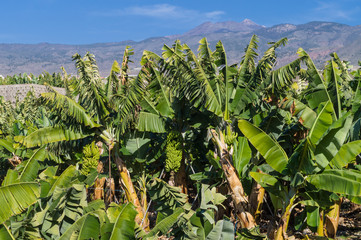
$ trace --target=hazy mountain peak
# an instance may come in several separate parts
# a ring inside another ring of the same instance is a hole
[[[269,32],[273,32],[282,33],[292,31],[296,29],[297,27],[296,25],[292,24],[285,23],[287,24],[282,24],[276,25],[268,29]]]
[[[122,60],[121,54],[126,46],[130,45],[134,49],[133,64],[131,64],[132,74],[136,74],[139,69],[139,63],[144,49],[160,54],[163,44],[171,46],[177,38],[196,52],[201,38],[206,37],[212,48],[220,39],[226,48],[229,63],[239,62],[253,33],[260,37],[259,52],[262,53],[268,49],[267,42],[273,42],[285,37],[289,39],[288,44],[278,50],[278,62],[280,66],[288,63],[297,57],[297,49],[301,47],[308,52],[317,66],[323,67],[325,61],[329,59],[329,54],[336,51],[341,59],[349,60],[355,66],[360,59],[361,45],[361,25],[355,26],[329,22],[311,22],[297,25],[291,24],[281,24],[270,27],[261,26],[248,19],[238,22],[234,21],[218,22],[205,22],[184,34],[146,39],[138,42],[132,41],[124,41],[117,43],[104,43],[81,45],[47,44],[0,44],[0,74],[4,75],[31,72],[37,75],[44,71],[53,72],[60,72],[60,66],[64,66],[68,73],[76,74],[77,72],[71,59],[72,55],[77,52],[82,55],[89,51],[95,54],[102,77],[109,75],[109,68],[115,60]]]
[[[251,20],[247,18],[246,18],[240,23],[247,25],[259,25],[257,24]]]
[[[265,27],[255,23],[249,19],[245,19],[241,22],[230,21],[218,22],[205,22],[189,31],[184,34],[186,35],[203,35],[220,32],[235,32],[248,33]]]

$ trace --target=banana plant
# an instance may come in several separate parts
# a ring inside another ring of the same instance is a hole
[[[355,194],[359,196],[357,189],[359,184],[353,180],[352,174],[358,176],[359,172],[350,170],[330,170],[336,166],[343,167],[354,160],[361,151],[361,146],[359,141],[355,141],[347,143],[346,138],[351,125],[352,118],[347,114],[343,116],[336,121],[333,120],[334,109],[331,102],[328,102],[320,106],[316,119],[314,121],[306,138],[299,144],[290,157],[286,153],[279,143],[260,129],[245,120],[239,120],[239,127],[242,132],[265,160],[269,167],[268,172],[252,172],[251,176],[272,195],[276,195],[283,203],[283,210],[281,216],[280,225],[273,235],[277,239],[282,239],[286,238],[286,232],[293,207],[294,208],[298,203],[294,201],[300,197],[300,190],[304,188],[310,190],[310,186],[314,186],[317,190],[323,190],[329,192],[327,196],[331,197],[332,192],[345,196]],[[334,184],[326,184],[326,180],[334,182]],[[278,172],[278,174],[272,174],[272,170]],[[345,189],[341,186],[351,185]],[[288,182],[285,187],[284,181]],[[264,166],[262,169],[267,170]]]
[[[79,142],[87,139],[100,140],[107,146],[111,160],[115,162],[120,175],[122,184],[126,194],[127,200],[135,205],[138,212],[137,221],[140,222],[143,217],[143,211],[138,198],[128,170],[125,163],[119,155],[119,147],[121,139],[117,138],[116,130],[113,124],[113,119],[110,117],[116,115],[125,110],[119,109],[115,106],[110,104],[110,100],[106,96],[98,71],[94,56],[87,53],[83,59],[77,53],[73,58],[76,62],[79,73],[79,81],[71,88],[75,90],[72,94],[77,97],[77,101],[70,97],[59,94],[55,91],[48,93],[43,93],[42,98],[43,104],[50,108],[53,114],[53,125],[48,127],[42,128],[34,132],[23,138],[17,138],[20,143],[29,148],[68,141]],[[112,85],[110,78],[108,86]],[[111,71],[115,72],[118,70],[114,69]],[[137,77],[135,81],[140,80]]]
[[[167,73],[175,73],[172,76],[176,96],[184,96],[195,107],[201,110],[205,109],[213,114],[214,124],[220,126],[229,136],[234,135],[232,128],[234,129],[233,123],[236,116],[247,111],[247,108],[262,98],[253,93],[262,81],[261,87],[266,88],[270,85],[274,88],[280,89],[290,83],[300,65],[302,58],[298,59],[290,65],[274,71],[273,70],[276,60],[275,49],[285,44],[287,40],[283,39],[275,43],[267,50],[257,66],[255,63],[257,43],[257,37],[253,36],[247,49],[239,70],[234,66],[228,66],[224,45],[219,41],[216,46],[216,50],[212,53],[205,38],[200,41],[198,58],[186,44],[182,45],[177,41],[172,49],[165,45],[163,49],[164,51],[162,55],[164,59],[152,54],[151,57],[164,64],[171,66]],[[242,226],[251,228],[256,225],[253,216],[248,212],[247,201],[238,174],[234,169],[231,162],[227,147],[220,132],[211,131],[212,133],[213,141],[218,148],[218,152],[221,160],[230,159],[227,161],[221,161],[222,168],[225,173],[232,190],[234,196],[239,196],[237,202],[236,206],[239,216],[243,221]],[[156,124],[155,120],[152,119],[148,124]],[[229,139],[228,145],[232,145],[234,141]],[[151,116],[157,117],[156,112]],[[142,124],[147,121],[142,121]]]

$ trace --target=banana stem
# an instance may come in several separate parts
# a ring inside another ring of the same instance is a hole
[[[339,218],[340,208],[342,201],[342,199],[338,200],[340,201],[335,202],[335,203],[332,207],[331,205],[331,210],[325,214],[325,227],[327,235],[327,237],[331,238],[335,238],[337,231],[339,222]]]
[[[324,210],[321,210],[320,213],[320,222],[317,229],[317,234],[320,236],[324,236]]]
[[[119,170],[121,183],[125,192],[126,197],[128,201],[129,202],[133,203],[138,213],[136,217],[135,221],[140,225],[144,215],[143,210],[136,192],[133,184],[128,170],[121,158],[117,156],[115,159],[118,170]]]
[[[251,214],[255,217],[256,222],[258,223],[260,219],[262,205],[263,203],[265,193],[265,189],[260,185],[256,182],[253,183],[253,184],[251,193],[249,198],[250,200],[250,210]],[[261,172],[258,168],[257,172]]]
[[[276,232],[276,235],[275,240],[282,240],[286,239],[286,233],[288,226],[289,221],[292,210],[294,206],[293,204],[296,197],[296,193],[290,200],[288,205],[285,210],[282,216],[279,227]]]
[[[240,180],[236,171],[231,162],[231,156],[224,141],[222,133],[218,133],[221,135],[218,135],[216,131],[212,129],[211,132],[213,136],[212,139],[218,148],[218,150],[220,157],[220,163],[227,179],[228,184],[232,192],[232,197],[237,215],[240,221],[242,228],[246,228],[250,229],[256,227],[256,222],[253,215],[249,212],[249,208],[248,199],[245,194],[243,186]]]

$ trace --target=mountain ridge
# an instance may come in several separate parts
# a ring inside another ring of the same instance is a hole
[[[301,47],[307,51],[320,68],[329,57],[329,53],[336,51],[341,59],[348,60],[353,64],[357,64],[357,60],[361,60],[361,25],[353,26],[331,22],[315,21],[298,25],[287,23],[278,24],[270,27],[260,26],[247,18],[241,22],[230,21],[224,22],[206,22],[182,34],[149,38],[139,41],[128,40],[119,42],[96,43],[79,45],[44,43],[33,44],[9,43],[0,43],[0,74],[4,76],[27,72],[37,75],[44,71],[51,72],[59,72],[62,65],[70,74],[76,74],[75,64],[71,60],[71,56],[76,53],[83,55],[88,51],[95,55],[102,76],[107,76],[114,60],[120,61],[125,47],[129,45],[134,49],[133,63],[131,67],[133,75],[139,70],[139,63],[143,50],[148,50],[160,54],[163,44],[172,45],[178,39],[189,46],[192,50],[197,51],[198,41],[206,36],[212,50],[220,39],[225,47],[230,64],[239,62],[252,35],[256,34],[259,38],[259,47],[258,52],[261,56],[267,48],[267,43],[278,40],[284,37],[288,38],[288,44],[278,49],[279,64],[282,65],[296,58],[297,49]]]

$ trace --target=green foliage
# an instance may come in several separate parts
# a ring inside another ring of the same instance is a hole
[[[81,217],[83,213],[83,208],[87,205],[86,198],[86,194],[84,186],[75,184],[68,188],[64,188],[56,187],[54,190],[52,195],[46,201],[46,205],[44,206],[42,211],[37,211],[33,219],[33,227],[37,227],[40,228],[40,231],[49,236],[59,236],[65,233],[69,226],[74,223],[77,219]]]
[[[99,73],[94,55],[88,53],[81,57],[78,53],[73,56],[78,72],[78,78],[45,73],[38,77],[26,74],[7,78],[1,83],[45,83],[54,86],[64,86],[67,90],[66,97],[54,91],[42,94],[39,102],[31,92],[23,102],[18,101],[13,105],[0,99],[0,158],[1,162],[0,213],[0,239],[154,239],[161,237],[180,239],[264,239],[257,226],[252,229],[240,229],[236,226],[241,207],[230,203],[233,197],[242,197],[245,203],[242,211],[251,212],[253,189],[257,182],[265,191],[268,208],[260,215],[271,213],[276,226],[284,226],[287,234],[307,228],[315,232],[319,228],[321,212],[326,213],[343,197],[359,204],[361,195],[360,153],[361,107],[361,69],[350,73],[350,66],[334,53],[322,71],[318,70],[309,55],[302,49],[298,49],[298,58],[282,67],[276,66],[277,58],[276,50],[288,43],[286,38],[271,43],[262,56],[258,57],[258,38],[254,34],[245,50],[245,54],[238,64],[229,65],[224,45],[219,41],[212,51],[206,38],[201,39],[197,55],[186,45],[177,41],[171,46],[164,45],[161,56],[145,50],[141,62],[141,69],[135,77],[129,75],[129,65],[134,50],[126,47],[121,65],[115,60],[105,84]],[[104,174],[111,175],[114,181],[115,195],[108,199],[110,191],[106,184],[105,200],[91,201],[88,195],[96,177],[102,178],[95,169],[100,161],[104,163],[109,160],[109,165],[103,167]],[[188,194],[182,193],[181,189],[162,180],[163,169],[175,177],[185,175]],[[301,206],[300,210],[295,217],[294,206]],[[138,181],[142,183],[140,188],[132,186]],[[184,172],[180,172],[181,162],[185,164]],[[287,227],[287,223],[294,223],[294,228]],[[95,146],[100,140],[104,147]],[[143,214],[144,219],[139,219],[139,213]]]
[[[15,240],[14,236],[12,235],[10,231],[6,225],[2,224],[0,227],[0,239],[9,240]]]
[[[281,172],[286,168],[288,161],[288,156],[279,144],[273,139],[265,133],[260,129],[248,122],[244,120],[240,120],[238,125],[243,134],[247,137],[252,144],[260,153],[266,160],[269,165],[276,171]]]
[[[217,223],[210,233],[207,235],[206,240],[213,240],[217,239],[230,240],[234,239],[234,226],[232,222],[228,220],[221,220],[217,222]]]
[[[1,207],[0,212],[0,223],[2,224],[12,216],[18,214],[22,212],[31,205],[35,203],[40,195],[40,188],[38,184],[30,182],[28,183],[22,183],[8,184],[10,185],[0,187],[0,192],[2,196],[0,200]]]
[[[100,216],[102,216],[104,212],[101,210],[97,211],[95,211],[85,214],[73,223],[62,235],[59,239],[60,240],[73,239],[90,239],[92,238],[96,239],[100,234],[100,224],[99,220]]]
[[[338,170],[335,169],[331,170],[326,170],[319,174],[307,176],[306,180],[317,187],[317,188],[336,193],[354,196],[361,196],[361,186],[360,182],[361,178],[361,171],[345,170]]]
[[[55,87],[64,87],[64,77],[59,73],[55,73],[51,74],[45,71],[43,73],[38,76],[34,76],[33,74],[27,74],[25,73],[11,76],[7,76],[4,78],[0,78],[0,85],[24,84],[37,84],[44,85],[46,84]]]
[[[187,201],[187,195],[181,193],[179,188],[171,186],[162,180],[155,177],[147,186],[148,191],[151,198],[154,202],[154,209],[159,212],[163,215],[168,215],[172,212],[178,207],[182,207]]]
[[[135,239],[135,222],[134,220],[137,214],[135,210],[133,205],[130,203],[120,207],[119,213],[114,224],[113,229],[111,233],[110,240],[125,239]]]
[[[184,212],[184,209],[180,208],[177,208],[172,214],[164,218],[160,221],[157,224],[151,231],[144,236],[144,239],[151,238],[157,235],[159,232],[163,234],[166,234],[173,225],[178,221],[178,217]]]

